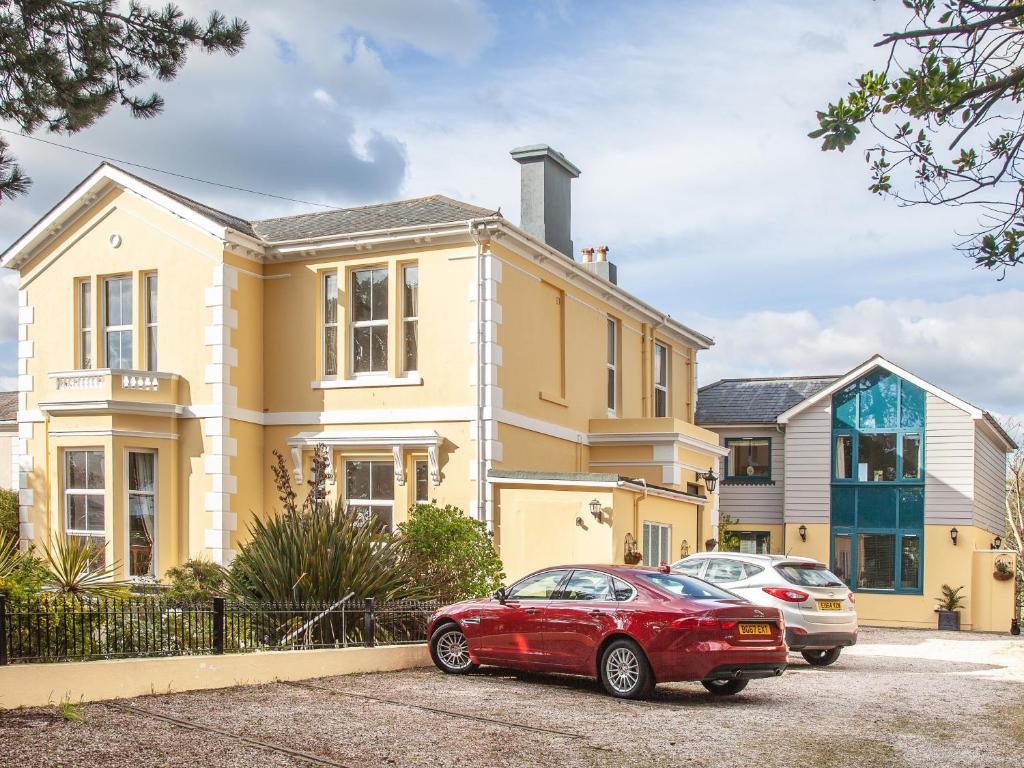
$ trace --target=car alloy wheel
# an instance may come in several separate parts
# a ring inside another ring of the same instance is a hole
[[[470,667],[471,661],[468,651],[468,644],[464,635],[460,630],[453,628],[438,638],[435,648],[437,656],[443,664],[453,670],[460,671]]]
[[[640,661],[632,650],[627,647],[620,647],[613,650],[608,656],[605,669],[607,682],[617,693],[627,694],[635,688],[640,678]]]

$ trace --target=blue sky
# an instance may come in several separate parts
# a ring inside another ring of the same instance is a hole
[[[975,268],[953,249],[957,232],[970,231],[977,213],[969,210],[907,209],[869,195],[861,146],[843,155],[821,153],[805,134],[815,127],[814,111],[845,90],[848,80],[883,61],[872,45],[882,31],[901,26],[904,11],[897,0],[832,2],[492,2],[464,0],[275,3],[274,1],[182,3],[196,14],[213,7],[248,18],[253,30],[247,49],[233,59],[195,54],[175,83],[157,85],[167,102],[164,115],[145,122],[114,112],[84,134],[60,139],[77,147],[205,178],[329,204],[351,205],[439,192],[501,210],[518,222],[518,168],[507,151],[520,144],[550,142],[584,171],[574,188],[574,237],[577,247],[608,244],[624,287],[719,341],[701,360],[702,383],[724,376],[842,372],[878,351],[967,399],[1005,415],[1024,415],[1020,391],[1024,362],[1016,347],[1024,331],[1024,268],[1000,280]],[[8,244],[96,165],[93,159],[15,139],[11,144],[37,183],[29,197],[0,206],[0,241]],[[241,216],[260,217],[310,209],[148,173],[156,181]],[[0,384],[10,384],[15,371],[13,275],[0,277]]]

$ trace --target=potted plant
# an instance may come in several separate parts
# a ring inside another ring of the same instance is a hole
[[[941,597],[937,599],[936,613],[938,614],[938,630],[960,631],[960,611],[963,607],[965,598],[961,594],[964,586],[953,588],[945,584],[941,588]]]
[[[1010,563],[1003,559],[997,559],[994,564],[994,570],[993,575],[996,580],[1005,581],[1013,579],[1014,573]]]
[[[625,537],[624,554],[624,562],[629,565],[635,565],[641,562],[642,558],[642,554],[638,548],[636,539],[628,532]]]

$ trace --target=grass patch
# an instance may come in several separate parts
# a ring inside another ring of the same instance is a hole
[[[955,722],[938,718],[914,719],[901,715],[892,722],[892,729],[899,733],[926,737],[932,739],[946,741],[957,735],[959,726]]]
[[[856,737],[844,737],[840,744],[808,739],[801,741],[798,745],[798,757],[793,764],[812,765],[816,768],[861,768],[865,766],[886,766],[890,768],[897,768],[907,765],[893,745],[888,742]]]
[[[84,718],[79,705],[67,699],[66,699],[57,704],[57,712],[64,721],[75,723],[84,722]]]

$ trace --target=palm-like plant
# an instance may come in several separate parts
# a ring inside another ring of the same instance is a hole
[[[49,588],[60,595],[79,598],[100,598],[113,597],[123,593],[126,586],[115,579],[119,564],[104,565],[97,562],[97,553],[95,545],[73,537],[58,537],[52,547],[44,545],[43,549],[49,572],[46,581]]]
[[[20,553],[18,549],[18,543],[17,539],[9,535],[6,531],[0,530],[0,582],[2,582],[12,574],[19,564]]]
[[[961,593],[965,586],[953,588],[949,585],[945,584],[941,588],[941,596],[937,600],[939,610],[951,612],[961,610],[966,598]]]
[[[231,592],[244,601],[290,603],[296,602],[330,604],[353,592],[358,599],[399,600],[425,597],[425,589],[417,583],[412,569],[397,538],[371,521],[365,521],[359,513],[346,510],[340,502],[333,506],[321,501],[309,506],[305,512],[284,512],[265,521],[258,519],[250,526],[250,540],[242,548],[233,562],[227,578]]]

